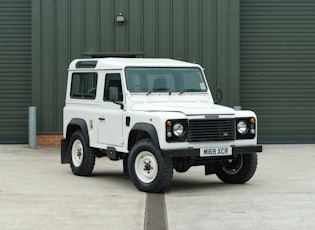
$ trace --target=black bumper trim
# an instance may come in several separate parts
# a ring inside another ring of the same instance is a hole
[[[163,156],[176,157],[196,157],[200,156],[200,149],[178,149],[174,150],[162,150],[162,154]],[[253,146],[232,146],[232,154],[248,154],[253,153],[262,152],[262,146],[260,145],[257,145]]]

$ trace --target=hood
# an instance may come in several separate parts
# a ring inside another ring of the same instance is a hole
[[[193,103],[191,102],[180,103],[176,102],[178,103],[151,103],[137,104],[132,107],[131,110],[136,111],[158,112],[178,112],[182,113],[186,115],[210,115],[214,114],[227,115],[233,115],[235,114],[235,110],[231,108],[224,106],[209,103],[201,102],[197,102]]]

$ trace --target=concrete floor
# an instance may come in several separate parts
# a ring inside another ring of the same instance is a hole
[[[123,179],[122,161],[114,162],[104,158],[96,160],[95,168],[91,177],[79,177],[72,174],[69,165],[61,165],[59,148],[40,148],[33,150],[24,145],[0,145],[0,229],[4,230],[9,229],[59,229],[144,229],[146,194],[137,190],[129,179]],[[258,167],[255,176],[245,185],[230,185],[221,183],[214,175],[204,176],[204,167],[195,167],[182,174],[174,172],[173,182],[165,197],[168,226],[169,230],[203,229],[315,229],[315,145],[263,145],[263,153],[259,153]]]

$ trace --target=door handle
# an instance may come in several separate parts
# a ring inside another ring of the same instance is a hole
[[[103,117],[97,118],[101,121],[105,121],[105,118]]]

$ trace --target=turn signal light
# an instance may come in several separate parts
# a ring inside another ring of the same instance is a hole
[[[251,124],[255,124],[255,118],[251,118],[250,121]]]

